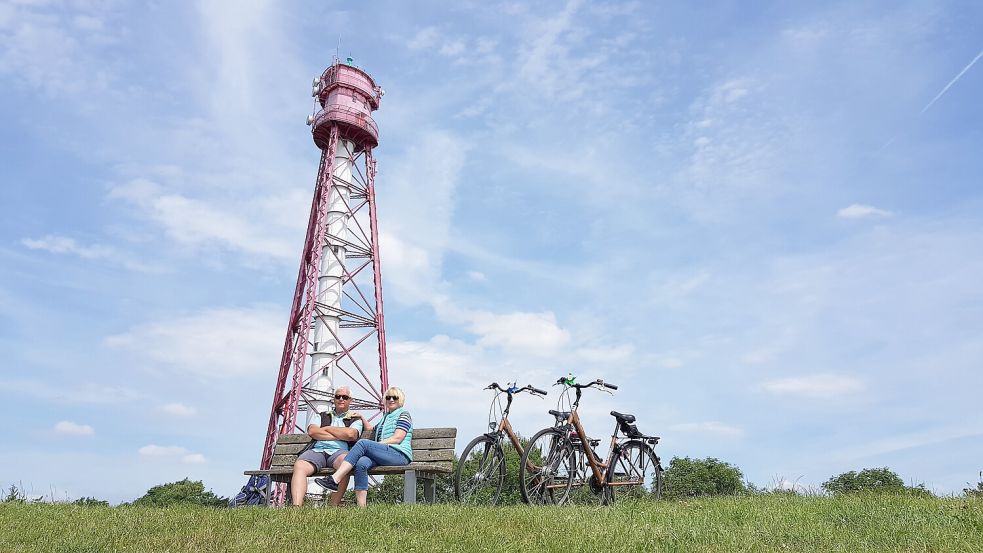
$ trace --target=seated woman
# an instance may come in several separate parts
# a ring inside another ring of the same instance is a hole
[[[365,507],[367,501],[368,471],[375,466],[399,466],[409,464],[412,460],[412,419],[408,411],[404,409],[405,395],[401,388],[391,387],[384,394],[385,415],[376,427],[373,440],[361,439],[352,447],[335,471],[334,475],[316,479],[315,482],[332,491],[339,489],[338,482],[343,481],[354,468],[355,492],[356,502],[359,507]],[[372,430],[372,425],[362,417],[367,430]]]

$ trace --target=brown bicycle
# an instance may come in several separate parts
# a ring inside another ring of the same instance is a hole
[[[459,460],[454,477],[455,496],[460,502],[483,505],[495,505],[499,499],[506,475],[506,457],[503,445],[506,437],[520,456],[523,452],[523,447],[508,418],[514,395],[525,391],[540,397],[545,396],[547,392],[529,385],[519,388],[512,384],[503,389],[495,382],[484,388],[496,391],[489,412],[489,431],[473,439],[465,448]],[[504,394],[507,398],[505,408],[501,409],[500,397]],[[497,407],[501,412],[496,414]]]
[[[589,503],[612,504],[616,498],[660,498],[663,484],[663,471],[660,460],[653,449],[660,437],[644,435],[637,429],[634,415],[610,412],[615,419],[615,428],[612,434],[607,458],[603,461],[595,450],[601,441],[588,438],[580,421],[578,409],[583,389],[616,390],[617,386],[598,380],[585,384],[576,384],[573,376],[558,379],[556,385],[564,385],[563,395],[568,398],[571,391],[575,392],[575,399],[570,405],[570,411],[550,410],[557,422],[554,426],[540,431],[532,437],[520,460],[520,487],[523,499],[529,504],[568,504]]]

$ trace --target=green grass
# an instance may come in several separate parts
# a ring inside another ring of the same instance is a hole
[[[983,551],[983,500],[895,496],[809,497],[765,495],[759,496],[620,505],[614,507],[544,508],[527,507],[471,508],[454,505],[375,505],[366,510],[319,508],[288,509],[244,508],[239,509],[99,507],[80,507],[68,505],[0,505],[0,551],[267,551],[342,552],[381,551],[567,551]]]

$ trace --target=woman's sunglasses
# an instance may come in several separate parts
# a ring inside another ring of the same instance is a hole
[[[333,397],[337,400],[350,400],[351,396],[349,395],[337,394]]]
[[[396,396],[392,396],[388,395],[384,397],[387,400],[398,401],[400,397]]]

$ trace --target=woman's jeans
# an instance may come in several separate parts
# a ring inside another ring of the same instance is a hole
[[[409,464],[407,457],[402,453],[389,445],[361,438],[349,451],[344,460],[354,466],[354,490],[368,490],[368,471],[375,466],[399,466]]]

